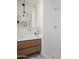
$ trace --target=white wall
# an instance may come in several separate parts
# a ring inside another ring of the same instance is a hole
[[[34,29],[35,25],[35,8],[33,8],[32,15],[32,26]]]
[[[43,18],[43,0],[38,0],[38,2],[35,9],[35,16],[36,22],[36,26],[39,30],[39,33],[42,37],[42,30],[43,22],[42,24]]]
[[[42,54],[48,59],[61,59],[61,27],[60,29],[61,25],[61,21],[60,16],[61,18],[60,12],[61,14],[60,10],[61,6],[60,8],[60,2],[62,1],[58,0],[44,0],[43,3],[44,4],[43,8],[44,6],[43,11],[43,37],[42,46],[43,44],[42,49]]]

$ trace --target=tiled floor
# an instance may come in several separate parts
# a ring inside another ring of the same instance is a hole
[[[32,56],[26,59],[45,59],[43,56],[39,55],[35,55],[33,56]]]

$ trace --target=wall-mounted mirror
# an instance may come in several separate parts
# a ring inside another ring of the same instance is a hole
[[[18,39],[22,39],[30,37],[41,36],[42,24],[43,19],[42,21],[43,17],[43,15],[42,17],[43,13],[43,6],[42,2],[43,4],[42,0],[17,0],[17,35]]]
[[[30,28],[35,27],[36,19],[35,18],[35,14],[36,6],[38,2],[38,0],[17,0],[17,24],[18,26],[22,26],[29,27]]]

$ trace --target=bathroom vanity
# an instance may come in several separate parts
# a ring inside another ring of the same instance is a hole
[[[36,39],[25,40],[21,40],[17,41],[17,55],[23,55],[28,56],[33,54],[40,53],[41,49],[41,38],[38,38]]]
[[[17,56],[18,58],[23,57],[24,57],[34,54],[42,52],[41,51],[41,39],[42,35],[41,37],[42,31],[42,25],[40,25],[42,20],[42,11],[43,11],[41,7],[43,6],[40,5],[41,1],[38,5],[39,0],[38,1],[36,0],[17,0]]]

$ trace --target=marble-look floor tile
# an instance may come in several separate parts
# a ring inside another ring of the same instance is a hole
[[[26,59],[45,59],[43,56],[39,55],[33,55],[35,56],[31,56],[28,58]]]

